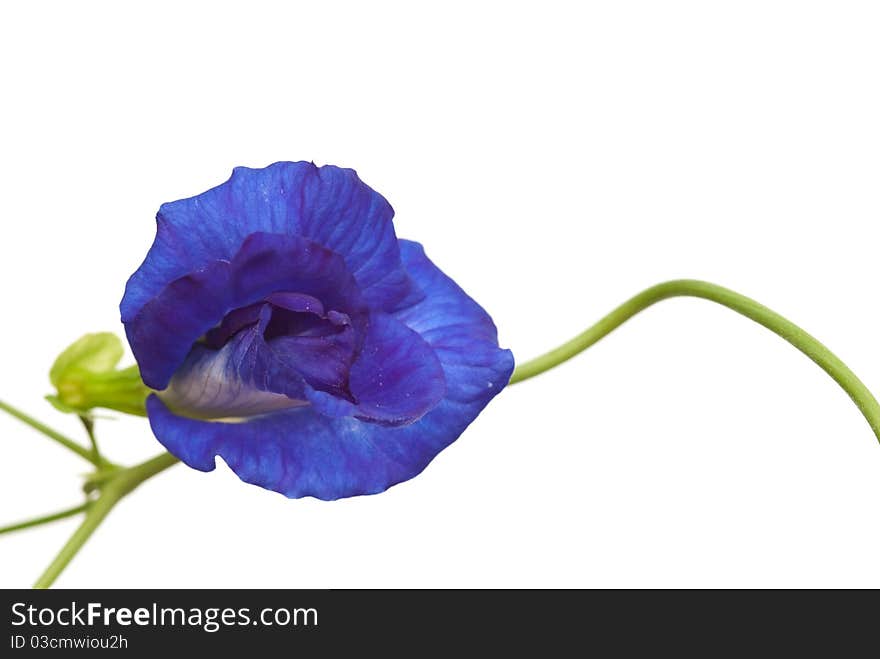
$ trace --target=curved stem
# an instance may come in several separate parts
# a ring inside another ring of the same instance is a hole
[[[66,518],[78,514],[87,510],[90,505],[89,501],[78,506],[41,517],[28,520],[3,527],[0,527],[0,534],[7,533],[37,526]]]
[[[787,319],[749,298],[715,284],[694,280],[676,280],[659,284],[643,291],[621,305],[578,336],[557,348],[516,368],[510,380],[512,384],[534,377],[568,360],[597,342],[638,313],[658,302],[675,297],[694,297],[704,299],[726,307],[752,320],[780,336],[806,355],[832,377],[851,398],[867,420],[876,436],[880,441],[880,405],[865,385],[838,357],[811,335]]]
[[[118,502],[129,493],[146,480],[177,463],[178,459],[168,453],[163,453],[141,464],[119,470],[101,489],[100,496],[90,503],[85,519],[33,586],[37,589],[48,589],[82,547],[94,531]]]
[[[105,465],[104,461],[97,457],[89,450],[83,447],[79,444],[45,425],[21,411],[1,401],[0,402],[0,410],[5,411],[14,417],[67,448],[98,467],[102,467]]]

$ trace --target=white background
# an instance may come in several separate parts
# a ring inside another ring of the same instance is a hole
[[[44,403],[49,365],[59,350],[86,331],[120,330],[117,307],[125,283],[152,241],[159,203],[195,194],[226,179],[232,167],[302,159],[353,167],[395,206],[398,235],[423,241],[432,257],[495,316],[503,343],[523,361],[566,340],[640,288],[684,275],[716,281],[756,298],[812,331],[880,391],[878,219],[880,215],[880,13],[875,2],[453,3],[151,3],[7,3],[0,10],[0,179],[2,187],[0,396],[74,435],[80,428]],[[57,583],[65,587],[392,587],[455,586],[654,587],[880,587],[880,446],[848,397],[810,361],[768,331],[708,302],[678,299],[651,309],[582,356],[549,374],[503,392],[457,443],[441,454],[422,475],[381,495],[334,502],[293,501],[242,483],[223,465],[208,475],[179,466],[146,484],[115,510]],[[85,463],[10,418],[0,418],[0,524],[75,504]],[[28,587],[76,526],[69,521],[0,538],[0,587]],[[143,419],[100,422],[100,439],[111,457],[130,463],[160,450]]]

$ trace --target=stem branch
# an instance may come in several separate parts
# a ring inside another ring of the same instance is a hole
[[[94,430],[94,422],[91,417],[84,415],[79,415],[79,418],[82,423],[90,441],[93,458],[99,462],[104,462],[100,452]]]
[[[87,502],[78,506],[41,517],[28,520],[3,527],[0,527],[0,534],[2,534],[33,527],[70,517],[85,511],[89,508],[91,502]]]
[[[85,448],[81,445],[8,404],[0,400],[0,410],[4,411],[65,447],[96,466],[100,468],[104,466],[104,462],[93,454],[93,452]]]
[[[116,504],[144,481],[177,463],[178,459],[168,453],[164,453],[133,467],[121,469],[102,486],[99,497],[91,502],[84,520],[36,582],[34,589],[48,589]]]

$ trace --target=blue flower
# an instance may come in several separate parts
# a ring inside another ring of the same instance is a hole
[[[327,500],[380,492],[421,472],[438,453],[455,440],[508,381],[514,367],[511,353],[498,347],[496,328],[488,314],[427,258],[420,244],[396,238],[390,204],[348,169],[282,161],[263,169],[236,168],[228,182],[195,197],[162,205],[158,214],[157,236],[142,265],[128,281],[121,305],[122,322],[145,384],[158,392],[146,401],[151,426],[161,444],[195,470],[211,471],[219,455],[242,480],[295,498],[309,496]]]

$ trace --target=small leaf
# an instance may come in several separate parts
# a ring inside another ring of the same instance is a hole
[[[69,372],[76,371],[91,373],[99,373],[113,370],[123,356],[123,347],[121,341],[116,335],[106,332],[87,334],[65,349],[54,362],[49,375],[51,383],[57,388]]]

